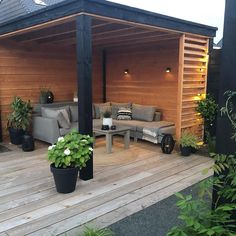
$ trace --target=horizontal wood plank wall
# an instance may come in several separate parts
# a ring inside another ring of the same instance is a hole
[[[185,34],[183,44],[183,50],[182,75],[183,77],[178,79],[182,80],[182,91],[180,94],[181,108],[182,106],[180,121],[180,135],[183,129],[189,129],[193,131],[199,138],[201,141],[203,137],[203,121],[197,112],[196,113],[197,101],[205,97],[207,84],[208,53],[208,49],[209,39],[207,38],[190,35]]]
[[[107,101],[124,102],[132,102],[147,105],[154,105],[163,112],[163,119],[166,120],[176,122],[177,104],[178,66],[178,39],[175,40],[167,41],[146,46],[126,47],[115,50],[107,50]],[[130,75],[124,75],[125,68],[129,70]],[[171,67],[171,73],[166,73],[166,68]]]
[[[2,113],[3,132],[5,138],[7,134],[6,129],[6,122],[7,116],[10,111],[10,104],[14,96],[19,96],[25,100],[31,99],[32,104],[38,103],[40,91],[41,88],[45,87],[51,89],[54,95],[56,102],[63,101],[72,101],[74,93],[76,90],[76,63],[74,50],[58,48],[39,48],[35,45],[26,45],[26,46],[11,44],[6,44],[0,46],[0,102]],[[93,80],[94,78],[94,101],[98,102],[102,101],[102,88],[101,61],[99,51],[96,50],[93,63],[94,67]]]

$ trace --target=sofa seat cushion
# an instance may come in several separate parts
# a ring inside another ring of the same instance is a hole
[[[149,121],[149,122],[153,121],[156,109],[154,106],[148,106],[136,104],[133,104],[132,107],[132,118],[135,120],[145,121]]]
[[[138,126],[137,127],[137,131],[139,132],[143,132],[143,129],[146,128],[150,129],[154,129],[158,130],[159,128],[159,135],[161,132],[162,128],[167,127],[174,127],[174,123],[173,122],[163,121],[154,121],[152,122],[140,122]]]
[[[132,131],[136,131],[137,129],[138,124],[139,126],[140,121],[132,120],[113,120],[113,124],[117,126],[128,126],[130,127]]]
[[[72,122],[70,128],[60,128],[59,131],[61,136],[64,136],[68,133],[73,129],[78,129],[78,122]]]

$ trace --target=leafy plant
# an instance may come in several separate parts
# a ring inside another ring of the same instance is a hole
[[[111,113],[112,115],[111,111],[107,110],[103,113],[103,117],[106,118],[111,118]]]
[[[25,102],[19,97],[15,97],[13,100],[13,101],[10,106],[11,106],[12,111],[9,115],[8,118],[7,127],[10,128],[18,129],[22,129],[26,131],[29,127],[30,126],[32,107],[30,101]]]
[[[111,230],[107,228],[103,229],[94,229],[87,227],[86,228],[82,235],[80,236],[110,236],[114,235],[112,231]]]
[[[214,99],[211,95],[207,94],[206,98],[197,102],[197,106],[196,110],[201,116],[204,120],[207,127],[210,127],[214,121],[215,121],[218,110],[218,103],[217,105]]]
[[[202,184],[197,199],[193,199],[192,195],[182,196],[184,195],[178,193],[177,196],[180,200],[176,203],[180,210],[180,214],[179,218],[184,221],[184,225],[175,227],[171,229],[167,236],[183,236],[194,235],[207,236],[205,235],[214,236],[236,236],[236,219],[235,221],[236,210],[236,154],[229,155],[212,153],[211,156],[216,163],[209,169],[213,169],[216,174],[211,180],[205,181]],[[221,109],[222,113],[227,115],[235,131],[232,137],[236,137],[235,121],[233,111],[232,97],[236,95],[236,92],[227,91],[225,94],[229,95],[225,106]],[[212,201],[212,195],[210,190],[208,189],[213,186],[215,194],[215,198],[213,204]],[[211,202],[212,204],[212,208],[210,206]],[[208,172],[208,169],[204,171]]]
[[[58,168],[76,167],[83,168],[81,167],[86,167],[86,162],[90,159],[90,155],[94,149],[90,146],[93,142],[93,138],[92,138],[88,135],[84,135],[80,134],[74,129],[64,137],[59,137],[57,143],[54,145],[48,147],[48,160]]]
[[[189,131],[188,130],[184,130],[182,134],[179,142],[182,147],[191,147],[197,149],[198,147],[197,142],[198,144],[198,139],[196,135],[195,135]]]
[[[221,114],[223,115],[227,115],[228,118],[231,124],[233,129],[234,129],[234,133],[232,137],[232,140],[233,138],[236,142],[236,112],[234,110],[234,104],[232,100],[235,95],[236,98],[236,91],[226,91],[225,94],[227,97],[225,106],[221,108]]]

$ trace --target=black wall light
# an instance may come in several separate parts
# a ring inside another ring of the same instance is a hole
[[[129,73],[129,69],[125,69],[124,72],[125,75],[128,75]]]
[[[170,73],[171,72],[171,68],[169,67],[166,68],[166,73]]]

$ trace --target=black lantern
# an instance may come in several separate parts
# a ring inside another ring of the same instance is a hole
[[[172,135],[170,134],[165,134],[163,138],[162,137],[161,146],[162,152],[166,154],[171,154],[172,150],[173,151],[175,144],[175,142]]]
[[[49,90],[48,92],[47,90],[47,97],[46,95],[47,99],[47,103],[53,103],[54,99],[54,97],[53,93]]]

